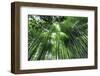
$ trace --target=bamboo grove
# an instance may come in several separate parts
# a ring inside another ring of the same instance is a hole
[[[32,61],[33,60],[53,60],[66,59],[70,59],[87,58],[88,56],[88,18],[86,17],[82,17],[66,16],[51,16],[35,15],[28,15],[28,60]]]

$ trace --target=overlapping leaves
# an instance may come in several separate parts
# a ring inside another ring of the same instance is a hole
[[[80,17],[64,16],[37,16],[29,15],[28,18],[28,60],[51,60],[64,59],[68,59],[83,58],[87,58],[88,54],[88,28],[87,24],[88,20],[87,17]]]

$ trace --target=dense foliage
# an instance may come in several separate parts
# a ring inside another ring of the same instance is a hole
[[[28,60],[49,60],[64,59],[68,59],[83,58],[87,58],[88,54],[88,27],[87,22],[88,24],[88,18],[86,17],[80,17],[64,16],[41,16],[43,15],[39,16],[29,15],[28,18]]]

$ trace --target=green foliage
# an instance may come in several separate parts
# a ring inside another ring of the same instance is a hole
[[[88,27],[87,22],[88,24],[88,18],[86,17],[80,17],[64,16],[41,16],[43,15],[39,16],[29,15],[28,18],[28,60],[49,60],[66,59],[70,59],[83,58],[87,58],[88,54]]]

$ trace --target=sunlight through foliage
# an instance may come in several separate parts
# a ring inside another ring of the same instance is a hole
[[[37,16],[33,15],[28,15],[28,60],[50,60],[67,59],[72,59],[83,58],[87,58],[88,56],[88,23],[87,25],[88,21],[88,18],[86,17],[81,17],[65,16],[51,16],[35,15]]]

